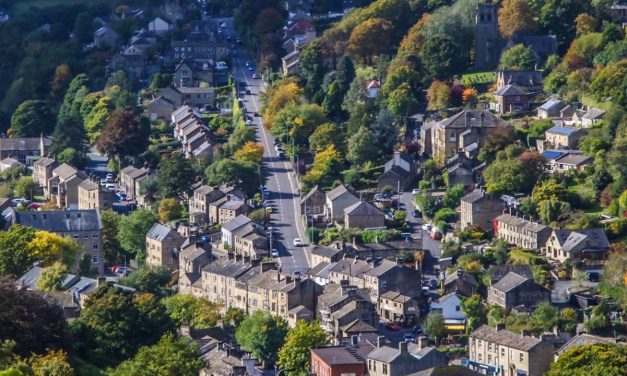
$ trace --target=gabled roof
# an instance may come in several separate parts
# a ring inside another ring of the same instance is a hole
[[[357,319],[341,327],[342,332],[346,333],[347,332],[357,333],[358,332],[374,332],[374,333],[378,332],[378,330],[368,323],[362,320],[358,319]]]
[[[380,88],[381,84],[379,80],[371,80],[367,85],[367,89],[371,89],[378,88],[376,89]]]
[[[605,111],[597,108],[591,108],[581,117],[584,119],[588,119],[593,120],[601,118],[605,113]]]
[[[502,75],[505,84],[514,84],[520,86],[531,86],[542,85],[543,81],[543,77],[542,72],[538,71],[501,71],[496,75]]]
[[[59,233],[64,233],[76,231],[100,231],[102,228],[99,211],[95,210],[65,210],[61,211],[44,211],[14,212],[14,223],[33,228]]]
[[[505,276],[492,286],[495,289],[506,293],[512,290],[529,280],[529,278],[525,277],[513,272],[508,272]]]
[[[568,154],[568,150],[546,150],[542,152],[542,156],[548,160],[556,160],[565,155]]]
[[[497,116],[486,110],[464,110],[448,118],[444,119],[439,122],[439,126],[443,128],[458,128],[481,127],[508,127],[510,124]]]
[[[229,277],[235,278],[239,277],[253,268],[249,263],[246,263],[232,259],[223,258],[215,261],[209,264],[203,268],[203,272]]]
[[[494,198],[488,194],[485,190],[481,189],[475,189],[475,190],[467,194],[461,198],[461,201],[464,202],[470,203],[474,203],[484,198],[491,199],[495,201],[499,201],[498,199]]]
[[[158,223],[155,223],[145,236],[155,240],[161,241],[169,237],[175,237],[182,238],[176,231],[176,230],[168,226],[163,225]]]
[[[519,87],[515,85],[506,85],[497,89],[493,94],[493,95],[498,96],[520,96],[527,95],[527,93],[525,92]]]
[[[560,355],[573,348],[577,346],[594,344],[601,343],[610,343],[615,342],[613,338],[606,338],[585,333],[582,333],[572,338],[561,347],[555,354]]]
[[[609,249],[610,245],[605,233],[602,229],[598,228],[599,229],[563,230],[554,230],[554,234],[563,251],[570,252],[582,246],[587,250],[607,251]]]
[[[334,256],[342,252],[342,249],[338,249],[335,247],[317,246],[319,247],[316,247],[311,251],[312,255],[317,255],[323,257],[327,257],[329,258]]]
[[[348,190],[343,184],[340,184],[340,185],[330,191],[326,194],[327,198],[331,200],[332,201],[336,199],[345,194],[349,194],[352,195]],[[357,197],[353,195],[355,199]]]
[[[559,99],[550,99],[539,107],[539,109],[545,110],[547,111],[555,108],[562,109],[567,105]]]
[[[40,146],[41,138],[0,138],[0,150],[7,151],[21,151],[40,150]],[[48,138],[43,138],[44,146],[48,146],[51,144],[51,140]]]
[[[571,135],[576,133],[582,130],[581,128],[577,128],[562,126],[554,126],[552,127],[545,132],[548,133],[554,133],[566,135]]]
[[[528,351],[530,350],[542,342],[539,338],[528,336],[524,336],[505,330],[498,330],[495,328],[487,325],[483,325],[472,333],[471,332],[471,337],[509,347],[523,351]]]
[[[372,204],[366,201],[361,201],[363,202],[358,202],[344,209],[344,214],[351,216],[383,216],[385,215],[382,211]]]
[[[47,167],[48,166],[54,164],[56,161],[54,159],[45,157],[43,157],[34,162],[34,165]]]
[[[78,170],[71,166],[65,163],[64,163],[52,170],[52,174],[56,176],[58,176],[62,179],[65,180],[74,175],[78,172]]]
[[[100,188],[99,187],[98,183],[90,179],[84,179],[78,186],[78,187],[86,190],[97,190]]]
[[[252,220],[246,216],[242,214],[239,215],[233,219],[223,224],[222,229],[226,231],[232,232],[246,225],[247,224],[252,222]]]
[[[317,185],[311,189],[301,200],[301,203],[303,203],[307,201],[310,198],[315,195],[320,195],[324,196],[325,194],[323,190]]]

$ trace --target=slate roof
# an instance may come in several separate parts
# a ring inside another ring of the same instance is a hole
[[[43,272],[45,268],[38,266],[34,266],[16,280],[16,285],[24,287],[31,290],[38,290],[37,284],[40,279]],[[61,288],[66,289],[78,280],[77,276],[73,274],[67,274],[61,283]]]
[[[360,344],[354,347],[352,346],[336,346],[311,349],[311,352],[316,354],[319,358],[329,365],[354,364],[364,364],[368,354],[375,348],[368,344]]]
[[[542,342],[541,339],[530,336],[523,336],[503,329],[498,330],[494,327],[483,325],[471,334],[472,338],[480,339],[486,341],[513,348],[522,351],[529,351]]]
[[[15,212],[13,223],[25,226],[57,233],[79,231],[100,231],[102,227],[99,211],[95,210],[64,210],[62,211],[43,211]]]
[[[395,302],[403,304],[404,303],[413,299],[412,297],[405,295],[395,291],[390,291],[383,293],[379,298],[391,300]]]
[[[567,150],[546,150],[542,152],[542,156],[547,159],[550,160],[556,160],[561,157],[569,153],[568,152]]]
[[[493,95],[498,96],[520,96],[527,95],[527,93],[525,92],[519,87],[515,85],[506,85],[497,89],[493,94]]]
[[[368,358],[385,363],[391,363],[401,354],[399,349],[386,346],[381,347],[377,348],[371,352],[368,356]]]
[[[367,262],[362,260],[356,259],[350,259],[346,258],[348,259],[343,259],[337,262],[331,270],[331,272],[362,278],[364,274],[372,268]]]
[[[572,348],[582,345],[588,345],[600,343],[610,343],[615,341],[611,338],[606,338],[593,335],[585,333],[582,333],[572,338],[567,342],[559,349],[556,352],[557,355],[561,355]]]
[[[229,200],[220,206],[220,209],[231,210],[237,210],[243,206],[246,205],[244,202],[236,200]]]
[[[579,131],[581,129],[568,127],[558,126],[554,126],[546,131],[546,133],[556,133],[566,135],[571,135]]]
[[[461,198],[461,201],[469,203],[473,203],[478,201],[487,196],[489,195],[483,190],[479,189],[475,189],[475,190],[467,194]]]
[[[358,202],[344,209],[344,213],[350,216],[383,216],[385,215],[382,211],[372,204],[366,201],[361,201],[363,202]]]
[[[497,221],[521,228],[527,231],[534,232],[540,232],[549,228],[544,225],[526,220],[509,214],[502,214],[496,218]]]
[[[597,119],[601,117],[605,114],[605,111],[600,109],[595,108],[591,108],[581,117],[584,119],[588,119],[592,120]]]
[[[291,278],[291,282],[287,282],[286,276],[281,275],[280,271],[273,270],[269,270],[261,273],[253,277],[247,282],[249,286],[256,287],[273,291],[288,292],[296,288],[298,282],[297,282],[295,278]],[[303,278],[299,281],[302,282]]]
[[[317,194],[319,194],[324,195],[324,191],[317,185],[311,189],[301,200],[301,203],[303,203],[313,196]]]
[[[44,166],[45,167],[55,163],[55,160],[51,158],[43,157],[34,162],[34,165],[40,166]]]
[[[565,107],[565,103],[558,99],[550,99],[539,107],[539,109],[546,110],[546,111],[550,110],[554,108],[559,108],[561,109]]]
[[[342,249],[338,249],[335,247],[317,246],[319,247],[316,247],[311,251],[312,255],[318,255],[318,256],[330,258],[342,252]]]
[[[233,219],[223,224],[222,229],[227,231],[232,232],[251,222],[252,222],[252,220],[246,216],[242,214],[239,215]]]
[[[100,188],[99,187],[98,183],[93,181],[89,179],[84,179],[78,186],[78,187],[86,190],[97,190]]]
[[[365,275],[371,276],[378,277],[384,274],[393,269],[398,267],[396,263],[396,262],[384,259],[377,264],[375,266],[365,273]]]
[[[492,285],[492,288],[504,292],[508,292],[514,289],[530,279],[530,278],[522,276],[518,274],[513,272],[509,272],[502,278],[496,283]]]
[[[588,162],[592,161],[593,158],[580,153],[574,153],[570,152],[560,158],[556,159],[559,164],[564,164],[576,166],[579,166]]]
[[[355,333],[360,332],[374,332],[374,333],[378,332],[378,329],[373,327],[373,326],[366,322],[362,320],[358,319],[355,320],[345,325],[340,328],[344,333],[349,332]]]
[[[174,237],[175,236],[180,235],[173,228],[163,225],[159,223],[155,223],[145,236],[149,238],[161,241],[165,239],[172,234],[175,233]]]
[[[235,260],[233,259],[223,258],[215,261],[209,264],[202,269],[202,271],[207,273],[219,275],[228,277],[237,278],[252,269],[252,267],[250,264]]]
[[[506,127],[511,125],[497,116],[486,110],[464,110],[451,117],[444,119],[439,122],[440,127],[445,128],[457,128],[480,127]]]
[[[587,229],[583,230],[555,230],[554,233],[562,249],[567,252],[571,252],[582,244],[586,250],[590,251],[592,250],[605,251],[609,249],[610,245],[605,233],[602,229]]]
[[[498,74],[502,74],[505,84],[510,84],[520,86],[529,86],[542,85],[543,81],[543,77],[542,72],[538,71],[503,71]]]
[[[332,201],[343,195],[347,193],[351,194],[346,187],[342,184],[341,184],[327,193],[326,195],[328,199],[332,200]]]
[[[510,272],[513,272],[521,276],[529,278],[533,278],[531,267],[528,265],[517,265],[510,264],[506,265],[494,265],[489,268],[490,279],[493,284],[497,282]]]
[[[71,166],[65,163],[64,163],[52,170],[53,175],[59,176],[61,179],[65,180],[67,179],[78,172],[78,170]]]

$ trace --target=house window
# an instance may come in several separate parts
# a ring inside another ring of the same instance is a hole
[[[92,261],[93,264],[98,264],[99,262],[99,257],[97,256],[93,256]]]
[[[80,235],[78,234],[73,234],[73,238],[75,239],[79,239],[80,237]]]
[[[449,142],[456,142],[457,140],[456,133],[455,131],[451,131],[450,135],[449,136]]]
[[[520,355],[520,362],[524,362],[524,353],[521,352]]]
[[[96,239],[98,238],[98,234],[93,234],[93,238],[97,238]]]
[[[387,370],[388,372],[387,368],[387,364],[384,363],[383,366],[383,372],[381,372],[385,375],[388,373]]]
[[[89,235],[88,234],[84,234],[83,237],[83,239],[88,239],[89,237]]]
[[[97,250],[99,249],[99,245],[96,243],[94,243],[92,247],[93,250]]]
[[[490,355],[488,355],[488,364],[492,364],[492,356]]]
[[[516,96],[515,99],[517,102],[520,101],[520,96]]]

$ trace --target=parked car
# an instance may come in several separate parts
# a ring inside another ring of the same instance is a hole
[[[432,289],[436,289],[438,286],[437,281],[435,279],[431,279],[429,282],[429,287]]]
[[[413,195],[417,195],[421,193],[420,189],[413,189],[412,192]]]
[[[436,229],[434,229],[430,231],[429,234],[430,237],[435,240],[441,240],[443,237],[442,233],[438,230]]]
[[[599,282],[600,278],[600,273],[598,272],[590,271],[586,273],[587,277],[590,282]]]
[[[412,212],[412,213],[415,218],[419,218],[421,217],[421,213],[418,209],[414,209]]]
[[[412,333],[405,333],[403,336],[403,340],[407,343],[411,342],[411,343],[415,342],[415,338]]]
[[[271,251],[271,256],[274,257],[274,258],[279,257],[279,253],[278,250],[273,248]]]
[[[114,177],[112,173],[108,173],[106,176],[106,178],[108,181],[112,181],[114,178]]]
[[[431,231],[432,227],[432,225],[427,223],[428,224],[424,224],[421,226],[423,230],[427,231]]]
[[[302,240],[299,238],[295,238],[293,241],[293,245],[296,246],[302,246],[303,244]]]
[[[254,79],[260,79],[260,78],[259,74],[255,73],[252,75],[253,80]]]
[[[40,204],[36,203],[31,203],[28,205],[28,209],[35,210],[39,209],[41,206]]]
[[[245,91],[246,95],[251,95],[251,93],[250,89],[248,89]]]
[[[283,160],[285,157],[285,155],[281,150],[278,154],[279,159]]]
[[[391,322],[387,323],[386,322],[385,326],[388,330],[395,331],[396,331],[400,330],[400,326],[397,323]]]
[[[417,334],[422,333],[422,328],[420,324],[416,324],[412,329],[413,333]]]
[[[115,185],[110,183],[106,183],[108,184],[105,184],[105,189],[109,190],[110,191],[114,191],[115,189]]]
[[[116,195],[120,201],[125,201],[127,198],[126,194],[122,192],[118,192],[120,191],[116,192]]]
[[[250,65],[252,66],[248,66],[248,70],[250,71],[254,71],[254,66]]]

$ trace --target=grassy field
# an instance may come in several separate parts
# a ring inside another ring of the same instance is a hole
[[[31,7],[36,7],[43,8],[60,5],[71,5],[82,4],[87,5],[95,3],[106,3],[108,0],[17,0],[10,10],[10,13],[15,14],[22,14],[28,12]]]
[[[475,84],[481,84],[490,83],[495,81],[495,72],[490,71],[488,72],[478,72],[474,73],[464,74],[461,78],[463,85],[468,86]]]
[[[611,102],[601,102],[596,100],[590,96],[586,95],[581,95],[581,101],[584,105],[602,109],[608,111],[612,104]]]

